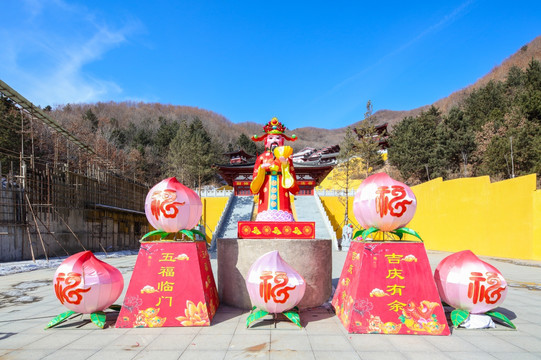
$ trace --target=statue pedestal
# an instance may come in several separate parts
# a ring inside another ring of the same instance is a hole
[[[428,335],[449,335],[450,333],[446,318],[438,293],[423,243],[393,242],[367,243],[352,241],[347,256],[332,303],[337,315],[349,333],[366,333]]]
[[[252,306],[246,286],[245,281],[251,266],[259,257],[268,252],[277,250],[282,258],[306,280],[306,292],[298,307],[303,308],[317,307],[328,301],[332,291],[332,247],[330,239],[305,239],[301,240],[287,239],[217,239],[218,279],[218,289],[220,301],[225,304],[238,308],[251,310]]]

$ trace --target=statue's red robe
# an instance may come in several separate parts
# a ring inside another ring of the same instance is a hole
[[[289,157],[286,164],[282,164],[279,160],[274,158],[273,154],[267,150],[258,157],[254,166],[253,179],[250,187],[253,194],[259,194],[258,211],[258,215],[256,220],[285,221],[294,221],[291,205],[290,194],[295,195],[299,190],[292,161]]]

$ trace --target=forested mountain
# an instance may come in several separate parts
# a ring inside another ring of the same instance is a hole
[[[398,168],[404,180],[412,184],[425,181],[435,177],[452,178],[470,176],[489,175],[493,181],[531,173],[541,174],[541,35],[528,44],[521,47],[517,52],[472,85],[454,93],[430,106],[414,110],[398,123],[390,122],[395,125],[390,138],[389,161]]]
[[[376,124],[388,123],[393,129],[392,144],[398,149],[405,146],[397,132],[409,132],[417,142],[408,146],[427,149],[423,154],[408,153],[410,159],[414,156],[422,157],[413,165],[390,152],[390,160],[400,171],[404,179],[413,183],[437,176],[451,177],[488,174],[497,179],[508,177],[514,172],[520,174],[539,170],[540,165],[532,157],[540,158],[539,149],[539,99],[541,102],[541,83],[536,82],[537,67],[541,58],[541,35],[522,48],[477,82],[430,105],[407,111],[381,110],[372,115]],[[214,174],[204,170],[212,164],[226,161],[221,154],[241,148],[253,153],[261,150],[261,145],[246,140],[252,135],[261,133],[263,124],[270,119],[260,119],[260,123],[233,123],[220,114],[199,108],[151,103],[117,102],[90,104],[66,104],[49,110],[52,117],[82,140],[93,147],[103,157],[109,159],[120,173],[151,184],[165,175],[177,175],[191,186],[216,181]],[[288,131],[298,136],[299,140],[292,144],[297,151],[306,146],[320,147],[342,143],[347,128],[333,130],[305,127]],[[510,165],[511,157],[506,151],[511,136],[515,138],[516,164]],[[196,154],[197,147],[205,149],[198,160],[182,154]],[[418,128],[408,128],[412,124],[419,124]],[[359,121],[351,126],[359,126]]]
[[[490,80],[483,86],[474,89],[446,113],[442,111],[434,105],[414,117],[409,116],[395,126],[389,140],[389,162],[400,170],[402,177],[412,183],[428,180],[435,177],[449,178],[484,175],[490,175],[494,181],[532,173],[541,174],[541,61],[531,58],[525,70],[516,66],[510,67],[504,80]]]
[[[201,164],[210,168],[212,164],[227,162],[221,154],[242,148],[253,154],[259,153],[263,150],[261,142],[257,144],[248,139],[255,134],[261,134],[263,126],[269,119],[262,119],[261,123],[243,123],[235,124],[224,117],[214,112],[187,106],[175,106],[156,103],[115,102],[93,104],[67,104],[49,110],[49,114],[64,127],[84,142],[92,146],[97,153],[111,162],[119,173],[139,181],[152,183],[158,178],[168,175],[174,175],[194,184],[213,182],[213,174],[206,174],[200,179]],[[296,151],[308,146],[317,147],[340,143],[342,137],[342,130],[327,130],[308,127],[287,132],[296,134],[300,139],[292,144]],[[194,164],[190,165],[191,158],[182,159],[183,154],[193,154],[206,148],[206,160],[194,160]],[[202,138],[194,142],[195,133]],[[200,169],[194,172],[193,167]]]

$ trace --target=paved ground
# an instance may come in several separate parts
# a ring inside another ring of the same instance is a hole
[[[519,330],[510,330],[503,325],[491,330],[454,330],[450,337],[348,334],[330,308],[324,307],[303,311],[300,315],[304,325],[302,331],[287,321],[278,322],[275,326],[271,320],[265,321],[250,329],[245,328],[246,312],[221,305],[209,328],[114,329],[115,313],[108,317],[108,328],[101,330],[90,323],[87,317],[73,319],[55,329],[42,330],[49,320],[65,310],[54,295],[51,284],[54,268],[0,277],[0,359],[55,359],[59,360],[92,359],[239,359],[247,358],[254,359],[445,359],[541,359],[541,263],[485,259],[500,270],[510,284],[510,289],[502,310],[507,313]],[[135,260],[135,255],[106,260],[123,272],[127,285]],[[337,282],[345,257],[345,252],[333,252],[333,279]],[[429,258],[433,267],[448,254],[429,252]]]

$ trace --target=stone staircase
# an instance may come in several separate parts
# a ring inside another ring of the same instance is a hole
[[[221,238],[237,238],[238,232],[238,227],[237,223],[240,221],[250,221],[252,216],[254,205],[253,196],[232,196],[230,202],[226,207],[212,241],[211,250],[214,250],[216,246],[216,239]],[[317,196],[295,196],[295,205],[297,221],[311,221],[315,222],[315,239],[332,239],[334,247],[337,248],[336,237],[329,220],[323,209],[319,198]]]
[[[253,196],[233,196],[230,205],[222,215],[223,223],[214,235],[214,238],[237,238],[238,229],[237,224],[240,221],[250,221],[252,215],[254,203]]]
[[[315,221],[315,239],[331,239],[335,242],[336,235],[331,232],[327,223],[326,214],[322,213],[320,204],[317,203],[321,201],[315,196],[295,196],[295,208],[297,217],[297,221]]]

